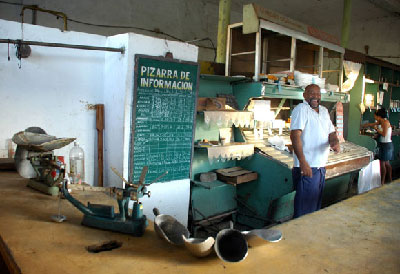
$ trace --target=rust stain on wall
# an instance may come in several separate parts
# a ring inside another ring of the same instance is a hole
[[[85,108],[88,110],[96,110],[96,106],[95,104],[91,104],[87,101],[80,100],[80,103],[85,104]]]

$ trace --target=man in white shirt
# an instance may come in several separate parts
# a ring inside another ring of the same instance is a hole
[[[319,85],[311,84],[306,87],[303,95],[304,101],[295,107],[292,113],[291,120],[291,132],[290,136],[294,152],[294,166],[292,172],[293,182],[296,192],[294,204],[294,218],[298,217],[320,209],[321,207],[322,194],[325,181],[325,166],[327,162],[330,146],[336,153],[340,152],[340,147],[338,138],[333,125],[330,119],[329,112],[324,106],[320,106],[321,96]]]

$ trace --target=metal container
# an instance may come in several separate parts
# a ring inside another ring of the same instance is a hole
[[[210,254],[212,251],[213,246],[215,241],[213,237],[208,237],[207,239],[195,238],[186,238],[185,235],[181,235],[184,241],[185,247],[189,250],[191,254],[197,257],[204,257]]]
[[[169,215],[159,214],[159,210],[155,207],[153,210],[154,215],[156,216],[154,222],[154,228],[157,234],[168,242],[175,245],[184,245],[183,235],[188,239],[190,234],[188,230],[184,225],[180,223],[173,217]]]
[[[242,233],[247,241],[248,245],[252,247],[260,245],[265,244],[265,242],[278,242],[282,239],[282,235],[281,231],[274,229],[253,229],[255,230],[247,231],[242,231]]]
[[[248,245],[246,240],[243,234],[239,231],[235,229],[223,229],[217,234],[214,246],[216,253],[220,259],[226,262],[239,262],[245,259],[248,254]]]

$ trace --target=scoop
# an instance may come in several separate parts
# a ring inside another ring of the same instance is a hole
[[[190,234],[188,230],[184,225],[180,223],[173,217],[169,215],[160,214],[158,209],[154,207],[153,212],[156,217],[154,221],[154,228],[156,232],[160,237],[165,239],[168,242],[175,245],[184,245],[183,235],[188,239]]]
[[[265,229],[256,229],[249,231],[242,231],[242,233],[250,246],[254,246],[259,245],[265,243],[265,241],[270,242],[278,242],[280,241],[282,237],[282,233],[280,230],[272,229],[267,229],[263,228]]]
[[[197,238],[186,238],[185,235],[181,235],[184,241],[185,246],[189,251],[191,254],[197,257],[204,257],[210,254],[212,251],[213,246],[215,241],[213,237],[208,237],[207,239]]]

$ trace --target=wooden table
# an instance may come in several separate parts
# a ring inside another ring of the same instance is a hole
[[[129,273],[262,273],[399,273],[400,265],[398,258],[400,250],[400,214],[399,209],[400,181],[356,197],[317,212],[277,226],[283,233],[284,237],[280,243],[267,243],[249,248],[249,254],[242,263],[227,263],[222,261],[214,254],[202,259],[193,257],[184,247],[173,246],[156,236],[151,223],[143,236],[138,238],[127,235],[85,227],[80,224],[83,215],[66,200],[62,200],[62,214],[67,215],[68,221],[63,223],[54,223],[49,216],[57,213],[57,197],[48,196],[26,187],[27,180],[12,172],[0,172],[0,228],[1,242],[0,251],[13,272],[51,274],[75,273],[96,274]],[[116,205],[115,201],[103,193],[87,191],[71,193],[84,203],[89,200],[93,202]],[[121,248],[95,254],[87,251],[86,246],[110,240],[116,240],[124,243]]]

